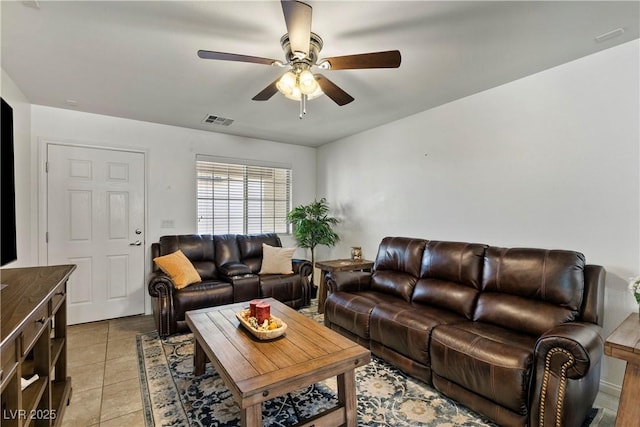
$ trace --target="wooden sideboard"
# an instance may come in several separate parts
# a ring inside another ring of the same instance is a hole
[[[631,313],[614,331],[605,341],[604,353],[609,356],[626,361],[627,365],[625,371],[620,400],[616,420],[616,427],[636,427],[640,426],[640,406],[638,400],[638,395],[640,392],[640,321],[638,313]]]
[[[71,394],[71,379],[67,375],[66,309],[67,280],[76,267],[75,265],[52,266],[6,269],[0,270],[0,282],[4,285],[0,291],[0,411],[1,426],[60,426],[63,414]],[[30,379],[36,373],[39,379],[21,391],[21,378]]]

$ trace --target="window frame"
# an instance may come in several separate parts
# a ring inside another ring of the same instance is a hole
[[[196,221],[198,234],[247,234],[274,233],[288,235],[292,233],[292,225],[286,222],[286,215],[292,208],[292,181],[293,171],[291,165],[281,163],[201,155],[196,155],[195,169],[196,173]],[[216,218],[216,200],[223,203],[222,210],[227,209],[226,215]],[[232,209],[233,201],[242,203],[241,230],[239,226],[239,214],[237,206],[234,215]],[[234,182],[242,185],[242,196],[239,197],[238,188],[232,189],[230,185]],[[216,189],[215,184],[217,179],[226,181],[226,191],[223,186]],[[225,197],[215,198],[216,191]],[[207,173],[212,174],[210,178],[201,177]],[[216,171],[222,174],[218,179],[215,175]],[[203,192],[210,191],[206,198]],[[206,206],[210,212],[204,212]],[[256,199],[256,191],[260,197]],[[269,216],[266,212],[273,212]],[[240,170],[242,177],[240,181]]]

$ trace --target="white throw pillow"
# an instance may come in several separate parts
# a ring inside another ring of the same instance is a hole
[[[274,247],[263,243],[262,245],[263,255],[261,269],[259,274],[293,274],[292,263],[292,258],[296,248],[288,248]]]

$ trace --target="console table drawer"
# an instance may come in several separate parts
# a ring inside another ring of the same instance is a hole
[[[23,330],[22,339],[21,355],[24,357],[33,345],[35,341],[42,331],[47,326],[48,316],[48,304],[45,304],[32,315],[29,319]]]
[[[57,310],[64,299],[66,295],[66,282],[59,285],[55,290],[53,295],[50,301],[50,306],[49,315],[53,315]]]
[[[3,346],[1,354],[0,381],[0,389],[3,389],[6,381],[8,381],[16,367],[18,362],[18,359],[16,349],[16,340],[12,340]]]

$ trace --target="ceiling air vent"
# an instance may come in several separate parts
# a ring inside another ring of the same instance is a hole
[[[228,126],[232,124],[234,120],[232,119],[222,117],[215,115],[209,114],[205,116],[201,123],[217,125]]]

